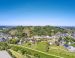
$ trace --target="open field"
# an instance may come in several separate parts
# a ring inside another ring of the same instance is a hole
[[[11,45],[12,49],[13,50],[17,51],[20,50],[21,52],[29,54],[33,56],[37,56],[36,55],[41,58],[62,58],[62,57],[51,54],[46,53],[38,50],[32,49],[27,47],[15,45]]]
[[[53,46],[49,52],[43,52],[39,50],[37,50],[23,46],[12,45],[13,48],[11,49],[15,50],[18,49],[19,50],[23,52],[24,50],[26,52],[27,50],[27,53],[32,55],[37,54],[40,56],[40,58],[42,58],[42,57],[45,58],[52,58],[50,57],[59,58],[72,58],[70,57],[75,58],[75,54],[74,56],[75,53],[71,53],[66,50],[61,49],[63,50],[59,49],[63,47],[58,48],[60,47],[55,47],[57,48],[54,47]],[[54,48],[54,49],[53,50],[53,48]],[[58,52],[57,53],[57,51],[58,51]],[[15,49],[15,48],[16,48],[16,49]]]
[[[31,47],[27,46],[27,44],[23,45],[26,47],[27,47],[37,50],[50,54],[55,55],[66,58],[72,58],[70,57],[75,58],[75,53],[70,52],[62,46],[58,46],[54,45],[49,46],[49,51],[48,52],[44,51],[46,50],[46,42],[41,42],[37,44],[32,44]]]

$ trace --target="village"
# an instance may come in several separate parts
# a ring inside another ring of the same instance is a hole
[[[38,42],[45,41],[47,41],[49,45],[53,45],[62,46],[68,50],[70,52],[75,52],[75,47],[71,45],[74,44],[75,44],[75,42],[71,41],[66,42],[68,41],[64,39],[67,37],[69,37],[73,39],[74,41],[75,39],[75,33],[70,34],[66,33],[62,33],[58,32],[58,33],[52,36],[42,36],[44,35],[40,36],[35,35],[37,36],[35,36],[24,38],[24,40],[23,42],[21,38],[16,44],[21,45],[26,42],[28,42],[34,44]],[[12,37],[11,35],[7,34],[1,32],[0,35],[0,42],[6,42],[12,39],[20,39],[16,36]]]

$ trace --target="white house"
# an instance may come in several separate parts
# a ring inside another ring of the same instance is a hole
[[[70,45],[67,49],[71,52],[75,52],[75,47],[71,46]]]

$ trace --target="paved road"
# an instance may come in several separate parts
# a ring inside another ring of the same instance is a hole
[[[0,51],[0,58],[12,58],[8,53],[7,51]]]

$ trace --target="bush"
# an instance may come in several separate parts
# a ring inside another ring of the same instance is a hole
[[[6,50],[10,48],[6,42],[0,42],[0,50]]]

